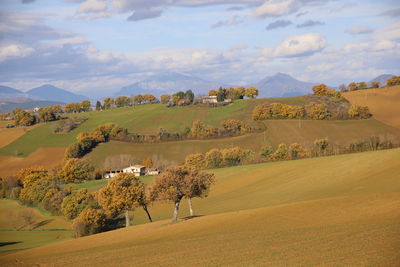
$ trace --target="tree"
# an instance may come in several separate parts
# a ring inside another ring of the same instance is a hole
[[[153,160],[151,158],[147,158],[142,161],[142,165],[146,167],[147,169],[152,168],[153,164]]]
[[[58,119],[57,116],[53,110],[52,107],[46,107],[41,109],[40,108],[38,118],[39,120],[44,122],[53,121],[57,119]]]
[[[245,96],[250,98],[254,98],[259,95],[259,90],[257,88],[253,87],[248,87],[247,89],[246,87]]]
[[[351,82],[348,86],[349,91],[353,91],[358,90],[357,84],[355,82]]]
[[[391,86],[400,85],[400,76],[392,76],[394,77],[389,78],[386,83],[386,86]]]
[[[135,95],[133,100],[135,105],[141,104],[144,100],[143,95],[142,95],[138,94],[140,95]]]
[[[91,195],[89,194],[87,189],[80,189],[78,190],[73,192],[69,195],[64,198],[61,205],[61,209],[62,213],[66,218],[71,219],[75,219],[89,204],[91,197]]]
[[[190,216],[193,216],[194,214],[192,202],[192,198],[198,197],[201,198],[207,197],[211,186],[214,182],[214,174],[204,172],[200,172],[195,169],[191,169],[188,173],[184,180],[185,186],[185,196],[188,200],[188,204],[190,213]]]
[[[105,98],[103,102],[104,103],[103,105],[103,109],[110,109],[114,107],[114,99],[109,97],[110,98]]]
[[[341,84],[339,87],[340,92],[343,92],[341,93],[346,92],[348,91],[345,84]]]
[[[209,96],[217,96],[218,92],[218,90],[209,90]]]
[[[161,103],[164,104],[168,104],[171,100],[171,95],[167,94],[163,94],[162,96],[161,94],[160,100],[161,98]]]
[[[213,177],[206,173],[201,172],[201,173],[194,170],[189,170],[182,166],[178,166],[174,167],[171,167],[167,169],[155,179],[151,188],[150,197],[153,200],[166,200],[174,203],[174,210],[172,218],[173,223],[177,221],[179,210],[181,200],[185,197],[189,198],[194,197],[206,196],[210,186],[213,181]],[[201,181],[196,181],[197,178]]]
[[[185,166],[189,168],[196,169],[198,170],[204,168],[205,163],[204,160],[204,155],[200,153],[195,153],[197,154],[189,154],[185,159]]]
[[[100,101],[97,101],[96,104],[96,111],[101,111],[102,110],[102,106]]]
[[[44,209],[48,211],[53,215],[62,215],[61,210],[61,204],[64,198],[65,194],[65,192],[59,188],[58,187],[54,187],[47,191],[42,200],[41,203]]]
[[[66,183],[81,182],[85,180],[91,180],[93,177],[94,171],[95,169],[93,165],[86,160],[74,158],[67,160],[60,170],[58,171],[57,176],[60,180]]]
[[[80,237],[102,232],[103,230],[106,226],[106,216],[102,210],[98,209],[89,208],[84,210],[79,214],[79,215],[74,221],[72,228],[76,237]]]
[[[260,154],[263,158],[268,159],[270,158],[273,152],[274,152],[272,147],[268,145],[266,145],[261,148]]]
[[[85,100],[81,102],[80,105],[80,111],[85,112],[87,112],[91,110],[91,102],[89,100]]]
[[[372,81],[371,84],[371,88],[379,88],[380,87],[380,83],[377,81]]]
[[[147,209],[148,201],[145,190],[145,184],[141,181],[133,174],[126,173],[122,173],[113,179],[104,187],[99,191],[98,198],[99,203],[105,210],[110,216],[115,216],[125,211],[126,227],[130,225],[129,211],[133,211],[135,207],[141,206],[147,214],[150,221],[152,221],[150,214]]]
[[[25,177],[24,186],[20,193],[19,198],[24,204],[29,205],[37,205],[42,202],[47,192],[51,189],[57,187],[57,184],[54,178],[48,175],[48,173],[35,173]]]
[[[226,166],[234,166],[238,165],[244,160],[245,156],[244,151],[239,147],[234,147],[232,148],[227,148],[222,150],[223,164]]]
[[[219,102],[223,102],[225,100],[226,96],[227,92],[226,94],[226,89],[225,89],[221,87],[220,87],[217,94],[217,101]]]
[[[185,99],[186,99],[188,103],[193,103],[194,99],[194,92],[193,94],[192,90],[187,90],[185,93]]]
[[[34,167],[23,168],[18,171],[16,177],[17,183],[24,186],[24,187],[38,179],[44,176],[48,176],[48,171],[42,166],[32,166]]]
[[[365,82],[358,82],[357,85],[357,89],[360,90],[368,88],[367,87],[367,83]]]
[[[154,103],[158,102],[158,100],[154,95],[150,94],[146,94],[144,95],[143,96],[143,100],[148,103]]]
[[[305,107],[307,115],[310,119],[317,120],[321,120],[328,119],[330,116],[330,114],[326,105],[327,104],[321,103],[319,104],[315,103],[311,103],[305,106]]]
[[[306,156],[306,152],[305,150],[300,144],[296,143],[292,143],[289,147],[289,155],[291,159],[295,159],[304,158]]]
[[[124,96],[120,96],[115,99],[115,103],[116,107],[122,107],[129,106],[131,101],[129,97]]]
[[[283,143],[281,145],[280,143],[276,151],[272,154],[271,158],[274,160],[286,160],[288,157],[288,152],[287,145]]]
[[[36,121],[36,117],[30,113],[19,108],[17,108],[13,110],[13,114],[14,120],[16,125],[29,126],[35,124]]]
[[[351,105],[348,111],[348,115],[352,118],[365,119],[370,118],[372,115],[369,110],[368,106],[363,106]]]
[[[320,154],[323,153],[325,154],[328,147],[329,143],[327,139],[328,138],[323,138],[325,139],[318,139],[314,141],[314,145],[317,147]]]
[[[220,150],[213,148],[215,149],[212,149],[206,153],[204,159],[206,168],[216,168],[221,166],[223,159],[222,154]]]

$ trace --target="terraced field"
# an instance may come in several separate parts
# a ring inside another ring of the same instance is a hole
[[[99,265],[132,264],[143,266],[162,265],[166,266],[187,265],[207,266],[225,264],[234,266],[253,265],[319,265],[394,266],[399,262],[400,206],[400,149],[282,162],[243,166],[214,170],[217,181],[208,198],[194,201],[195,213],[202,216],[191,219],[183,219],[187,214],[187,207],[183,204],[180,222],[171,225],[167,219],[172,213],[172,204],[157,204],[151,207],[152,214],[158,221],[78,239],[0,256],[0,262],[6,265],[55,265],[59,266],[86,265],[95,262]],[[134,224],[145,223],[145,216],[139,210],[134,213]]]

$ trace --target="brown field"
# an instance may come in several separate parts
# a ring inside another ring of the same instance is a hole
[[[27,132],[28,132],[32,129],[38,126],[39,124],[32,126],[21,127],[9,128],[5,128],[6,123],[7,124],[11,122],[8,121],[0,121],[0,137],[1,135],[0,142],[0,148],[5,146],[11,143],[16,140]]]
[[[50,169],[54,167],[58,164],[62,162],[63,158],[64,158],[65,148],[40,148],[25,158],[8,156],[0,156],[0,177],[3,176],[14,175],[19,169],[36,165],[40,165]]]
[[[345,93],[344,96],[352,103],[357,105],[361,105],[368,106],[376,119],[381,121],[388,125],[390,125],[400,129],[400,86],[395,86],[391,87],[387,87],[374,89],[362,90]]]
[[[292,161],[243,166],[214,170],[217,181],[208,198],[194,201],[195,212],[204,215],[186,221],[183,217],[177,224],[171,224],[166,220],[172,211],[172,204],[158,204],[151,207],[151,212],[158,221],[78,239],[0,256],[0,263],[7,266],[19,265],[30,266],[34,265],[69,266],[80,265],[195,266],[217,266],[221,265],[238,266],[284,266],[288,265],[301,266],[319,265],[330,266],[346,265],[361,266],[394,266],[400,262],[400,191],[400,149]],[[134,217],[134,224],[143,222],[143,214],[136,210]],[[187,207],[183,201],[181,217],[187,216]]]

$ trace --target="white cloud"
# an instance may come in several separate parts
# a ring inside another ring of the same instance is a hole
[[[373,29],[367,26],[355,26],[346,30],[346,33],[354,35],[362,34],[366,34],[374,32],[373,31]]]
[[[231,26],[243,23],[245,21],[238,16],[233,16],[233,17],[227,20],[223,21],[219,21],[212,25],[211,24],[211,28],[217,28],[227,26]]]
[[[314,33],[309,33],[311,34],[307,34],[292,36],[287,38],[280,43],[274,50],[274,56],[283,57],[296,57],[310,55],[314,53],[318,52],[325,48],[327,44],[326,39],[322,35]]]
[[[22,58],[27,56],[34,52],[34,49],[32,48],[17,44],[11,44],[13,45],[9,45],[0,47],[0,62],[2,62],[8,59],[13,58]]]
[[[290,14],[296,12],[300,9],[302,5],[300,1],[296,0],[282,0],[284,1],[276,0],[268,0],[263,4],[255,9],[253,14],[257,17],[262,18],[269,17],[273,17],[285,15]]]
[[[77,10],[77,13],[94,13],[103,12],[107,10],[107,5],[105,2],[96,0],[88,0],[80,4]]]
[[[395,22],[395,23],[385,26],[376,33],[375,37],[378,39],[396,40],[400,40],[400,22]]]

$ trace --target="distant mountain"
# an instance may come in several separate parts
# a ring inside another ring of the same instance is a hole
[[[220,83],[207,81],[197,77],[173,72],[168,72],[150,76],[145,79],[135,83],[121,88],[114,96],[127,96],[139,94],[143,94],[147,93],[152,94],[158,97],[162,94],[168,93],[169,94],[174,93],[178,91],[185,91],[191,89],[196,95],[203,94],[208,94],[208,91],[212,89],[218,89],[220,86],[227,87],[229,86]]]
[[[50,101],[30,100],[32,99],[29,100],[25,102],[23,102],[15,103],[17,102],[0,102],[0,113],[10,112],[16,108],[20,108],[26,110],[31,110],[36,107],[40,107],[41,108],[58,104],[64,104],[60,102]]]
[[[65,103],[78,102],[89,99],[88,97],[82,95],[78,95],[63,89],[50,85],[47,84],[36,88],[34,88],[26,92],[28,94],[39,98],[43,100],[61,102]]]
[[[370,84],[375,81],[380,83],[380,86],[382,86],[386,85],[386,81],[390,78],[394,76],[395,75],[389,74],[384,74],[380,75],[376,77],[367,83]]]
[[[0,84],[0,101],[5,101],[10,102],[21,103],[25,102],[30,101],[35,97],[29,95],[19,90],[6,86],[1,86]]]
[[[23,92],[19,90],[6,86],[1,86],[0,84],[0,94],[23,94]]]
[[[312,87],[317,83],[312,83],[300,81],[295,79],[289,75],[282,73],[278,73],[276,74],[265,78],[253,85],[258,88],[260,92],[259,92],[261,97],[288,97],[295,96],[304,95],[308,94],[312,92]]]

